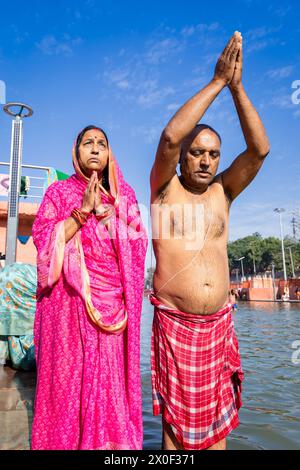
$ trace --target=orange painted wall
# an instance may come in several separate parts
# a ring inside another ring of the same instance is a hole
[[[31,236],[32,226],[35,216],[39,206],[38,204],[24,203],[19,203],[19,235],[27,236]],[[33,243],[32,236],[25,245],[21,244],[17,239],[17,262],[21,262],[36,265],[36,249]],[[3,201],[0,201],[0,252],[5,253],[6,234],[7,220],[7,202]]]
[[[248,291],[248,299],[251,300],[274,300],[273,288],[249,288]],[[275,294],[276,296],[277,289],[275,290]]]
[[[231,282],[231,288],[237,289],[242,287],[242,292],[246,294],[248,300],[274,300],[274,295],[272,279],[273,278],[268,277],[264,278],[254,278],[250,280],[245,281],[242,283],[238,284],[235,282]],[[297,286],[300,290],[300,278],[296,279],[289,279],[285,282],[284,280],[280,279],[275,279],[275,293],[276,299],[280,299],[284,292],[284,288],[287,283],[289,290],[289,295],[291,300],[297,300],[295,292]]]

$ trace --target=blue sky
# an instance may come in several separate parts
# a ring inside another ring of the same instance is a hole
[[[244,38],[244,86],[264,121],[271,143],[271,152],[257,178],[233,204],[230,227],[230,240],[258,231],[265,236],[272,235],[279,236],[279,219],[272,209],[283,206],[286,210],[283,218],[285,234],[291,234],[291,211],[300,208],[299,183],[300,168],[299,145],[300,105],[292,104],[292,82],[300,79],[300,16],[297,2],[247,0],[226,2],[178,1],[98,1],[94,0],[36,1],[1,2],[0,57],[0,77],[6,84],[7,101],[24,101],[34,108],[34,116],[25,122],[23,162],[55,167],[68,173],[72,172],[71,159],[71,147],[77,132],[87,124],[94,123],[103,127],[107,132],[114,152],[128,181],[135,189],[140,202],[147,206],[149,202],[149,175],[161,131],[177,108],[208,82],[212,76],[216,59],[234,30],[240,30]],[[204,117],[204,121],[213,126],[222,134],[223,142],[220,169],[224,169],[244,148],[244,142],[230,94],[225,89]],[[8,161],[10,144],[10,119],[1,111],[0,116],[0,160]]]

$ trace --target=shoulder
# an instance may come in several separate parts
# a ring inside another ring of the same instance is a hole
[[[73,175],[68,178],[64,180],[60,180],[56,181],[49,186],[47,190],[59,192],[60,191],[64,191],[67,189],[74,188],[74,182],[76,185],[76,179]]]
[[[134,202],[136,201],[136,195],[134,189],[129,185],[131,184],[127,183],[124,179],[122,186],[121,196],[126,197],[131,201]]]
[[[50,185],[47,189],[45,193],[45,194],[49,194],[61,191],[62,190],[66,187],[66,182],[69,180],[63,180],[61,181],[56,181],[51,184]]]
[[[44,197],[52,199],[56,199],[60,198],[70,189],[71,185],[70,178],[66,180],[56,181],[49,186],[45,192]]]

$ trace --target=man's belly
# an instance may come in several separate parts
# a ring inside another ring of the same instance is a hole
[[[154,292],[158,298],[165,304],[187,313],[200,314],[212,314],[221,309],[228,300],[229,280],[228,260],[226,248],[221,248],[210,244],[198,254],[186,253],[181,253],[177,250],[173,253],[166,253],[165,250],[156,250],[157,266],[153,282]]]

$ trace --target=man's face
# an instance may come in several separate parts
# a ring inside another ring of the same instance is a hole
[[[182,154],[181,172],[184,182],[190,187],[196,189],[210,184],[216,175],[220,158],[220,141],[217,135],[209,129],[204,129],[200,130],[196,128],[184,141],[182,149],[183,155]]]
[[[95,171],[102,173],[106,166],[108,161],[108,153],[109,155],[108,145],[105,137],[103,133],[96,129],[92,129],[85,133],[79,146],[79,157],[78,161],[83,171],[88,177],[91,176],[92,172]]]

